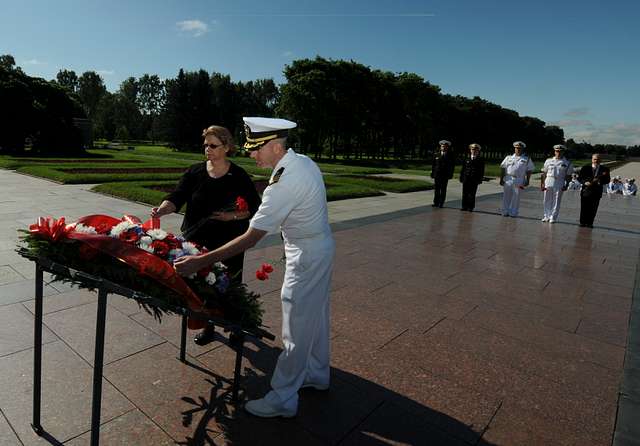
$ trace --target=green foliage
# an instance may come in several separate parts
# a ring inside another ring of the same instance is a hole
[[[28,138],[32,145],[31,149],[34,154],[80,154],[83,150],[81,133],[73,119],[86,117],[79,103],[62,87],[56,83],[28,76],[20,69],[14,67],[15,63],[11,56],[3,56],[0,65],[0,105],[0,120],[2,127],[0,134],[0,153],[19,154],[25,151],[25,143]]]
[[[433,185],[429,182],[420,180],[409,180],[384,177],[353,175],[344,175],[337,177],[339,181],[343,183],[361,186],[381,191],[400,193],[419,191],[432,189]]]

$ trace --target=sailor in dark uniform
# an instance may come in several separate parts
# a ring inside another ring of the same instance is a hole
[[[432,165],[431,176],[434,180],[434,198],[432,206],[442,208],[446,198],[446,193],[448,182],[453,176],[455,164],[455,155],[451,150],[451,142],[446,140],[441,140],[439,143],[439,148],[434,155]]]
[[[484,177],[485,165],[484,159],[480,155],[481,146],[477,142],[469,145],[470,154],[463,161],[460,177],[460,181],[463,185],[462,196],[462,206],[460,210],[472,212],[475,206],[475,199],[478,186],[482,183]]]

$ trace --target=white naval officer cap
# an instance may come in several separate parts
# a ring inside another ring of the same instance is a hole
[[[553,149],[556,150],[564,150],[567,148],[563,145],[561,144],[557,144],[553,146]]]
[[[469,148],[471,149],[478,148],[476,149],[481,150],[481,146],[480,145],[476,143],[473,143],[469,145]]]
[[[439,145],[446,145],[450,146],[453,144],[449,141],[444,139],[439,141]]]
[[[514,149],[516,147],[526,148],[526,144],[524,142],[520,141],[515,141],[513,144]]]
[[[274,139],[286,137],[289,131],[297,126],[295,122],[284,119],[277,118],[255,117],[243,117],[244,124],[245,140],[244,149],[257,150],[263,145]]]

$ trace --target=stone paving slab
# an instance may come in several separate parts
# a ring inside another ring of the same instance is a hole
[[[523,192],[520,218],[505,218],[500,215],[501,198],[496,183],[483,184],[475,213],[459,212],[459,185],[450,181],[449,200],[443,209],[430,208],[432,191],[329,203],[337,249],[332,295],[332,388],[329,392],[301,391],[299,416],[290,420],[260,420],[226,401],[235,357],[221,332],[216,343],[203,348],[188,342],[189,366],[178,362],[179,318],[166,316],[161,325],[130,300],[110,295],[108,316],[102,439],[111,444],[159,444],[307,444],[597,445],[610,443],[617,421],[630,420],[637,411],[636,387],[623,376],[623,364],[628,348],[629,322],[640,249],[640,205],[637,198],[604,197],[593,230],[578,228],[579,196],[565,193],[559,224],[541,224],[542,194],[533,187]],[[0,170],[0,185],[12,199],[1,202],[0,257],[0,317],[8,320],[6,339],[20,339],[33,308],[33,266],[13,253],[17,229],[31,223],[38,214],[75,217],[95,213],[145,215],[149,207],[87,192],[88,186],[65,186]],[[45,346],[45,390],[53,399],[43,416],[43,423],[60,443],[87,444],[96,294],[52,285],[46,288],[45,323],[52,333]],[[266,323],[278,338],[275,342],[248,342],[243,367],[242,398],[260,397],[268,388],[269,379],[281,347],[279,290],[282,284],[281,241],[273,235],[246,254],[244,280],[263,296]],[[0,442],[17,434],[23,444],[41,444],[29,428],[32,353],[29,334],[22,345],[0,357]],[[265,283],[255,279],[255,270],[267,260],[277,269]],[[617,436],[630,444],[638,438],[632,428],[620,429]],[[181,216],[163,217],[163,227],[176,232]],[[640,368],[636,357],[625,365],[629,377]],[[63,383],[69,379],[81,383],[63,395]]]

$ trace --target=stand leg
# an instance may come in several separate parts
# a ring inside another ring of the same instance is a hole
[[[186,345],[187,327],[188,317],[185,315],[182,316],[181,330],[180,353],[180,361],[184,363],[186,360]]]
[[[43,272],[40,266],[36,263],[35,282],[35,309],[34,332],[34,369],[33,392],[33,418],[31,426],[38,435],[41,435],[43,431],[41,424],[41,382],[42,360],[42,334],[43,312]]]
[[[92,416],[91,425],[91,446],[99,446],[99,440],[101,404],[104,347],[105,328],[106,318],[106,304],[107,292],[101,288],[98,290],[98,302],[96,328],[95,351],[94,363],[93,386]]]
[[[243,354],[244,340],[244,334],[238,334],[230,333],[230,340],[236,351],[236,357],[234,375],[232,390],[232,401],[237,402],[238,398],[239,386],[240,382],[241,366]]]

